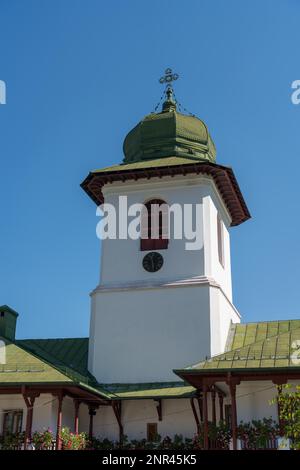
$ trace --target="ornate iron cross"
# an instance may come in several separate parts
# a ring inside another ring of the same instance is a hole
[[[166,83],[167,87],[172,87],[172,82],[177,80],[179,77],[180,76],[176,73],[173,73],[171,68],[167,68],[165,71],[165,75],[159,79],[159,83],[163,84]]]

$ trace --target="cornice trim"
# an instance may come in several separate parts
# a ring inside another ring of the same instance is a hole
[[[240,313],[238,311],[231,301],[222,288],[213,278],[205,276],[199,276],[191,278],[177,280],[165,281],[138,281],[130,283],[101,284],[100,283],[90,294],[91,297],[99,293],[108,293],[128,291],[147,290],[152,290],[164,288],[174,288],[207,286],[219,289],[222,294],[228,303],[233,309],[238,316],[241,317]]]

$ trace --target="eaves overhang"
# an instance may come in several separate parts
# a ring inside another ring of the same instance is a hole
[[[236,226],[251,218],[251,216],[232,169],[228,167],[208,162],[200,162],[195,160],[191,160],[186,163],[167,165],[157,165],[152,161],[150,167],[134,168],[127,168],[131,165],[126,165],[126,169],[122,169],[122,164],[116,169],[105,169],[105,171],[98,170],[91,172],[81,184],[82,188],[97,205],[103,204],[104,200],[102,189],[104,185],[116,182],[135,181],[142,179],[149,179],[157,177],[161,178],[166,176],[189,175],[193,174],[200,175],[207,175],[212,177],[221,196],[228,210],[231,217],[231,226]]]

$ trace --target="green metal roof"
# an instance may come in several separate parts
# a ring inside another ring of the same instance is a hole
[[[2,337],[1,339],[5,344],[5,364],[0,365],[0,386],[8,386],[24,384],[57,384],[76,385],[81,387],[104,398],[110,399],[110,395],[98,385],[95,379],[87,370],[87,364],[88,338],[60,339],[36,340],[18,340],[12,342]]]
[[[192,174],[196,175],[200,174],[209,176],[213,179],[222,198],[230,213],[232,220],[230,225],[235,226],[247,220],[251,217],[233,172],[230,167],[215,164],[208,161],[202,161],[193,157],[184,157],[169,156],[171,157],[136,162],[128,164],[120,164],[91,171],[81,184],[82,188],[97,205],[104,203],[103,186],[109,183],[120,182],[127,180],[135,181],[146,178]]]
[[[300,320],[291,320],[287,321],[277,321],[242,324],[232,324],[229,332],[226,350],[223,354],[218,355],[188,367],[184,370],[204,371],[215,370],[254,369],[295,368],[300,366],[295,359],[295,341],[300,340]]]
[[[245,346],[264,339],[271,338],[282,333],[290,332],[296,329],[300,328],[300,320],[285,320],[281,321],[259,322],[254,323],[238,324],[232,324],[229,333],[226,348],[227,351]]]
[[[195,163],[199,163],[199,159],[192,157],[183,157],[171,156],[166,158],[154,159],[147,160],[121,164],[111,166],[100,169],[96,169],[91,172],[93,174],[109,172],[117,171],[132,170],[153,168],[166,167],[171,166],[188,164]]]
[[[0,384],[40,383],[57,382],[55,383],[66,382],[72,382],[72,380],[57,369],[53,367],[45,361],[38,357],[28,352],[18,345],[3,338],[1,338],[5,343],[5,364],[0,364]]]
[[[176,381],[178,382],[166,382],[126,384],[125,383],[117,384],[103,384],[102,387],[111,394],[114,399],[145,399],[150,398],[154,399],[165,398],[185,398],[193,396],[195,393],[195,388],[182,382]]]
[[[16,344],[27,350],[50,363],[62,368],[67,367],[85,375],[88,373],[87,368],[88,346],[88,338],[61,338],[59,339],[38,339],[16,340]]]
[[[181,381],[173,382],[104,384],[98,382],[87,370],[88,346],[88,338],[14,340],[14,342],[1,338],[6,344],[6,363],[0,366],[0,385],[5,386],[16,384],[75,384],[103,398],[114,400],[127,399],[185,398],[193,396],[195,392],[194,388]],[[211,371],[232,370],[273,369],[300,368],[298,364],[294,362],[293,357],[294,350],[293,343],[300,339],[300,320],[289,320],[241,324],[232,324],[229,332],[226,349],[224,353],[184,369],[184,371],[203,373]]]
[[[23,384],[56,384],[77,385],[108,400],[154,398],[179,398],[193,396],[194,388],[182,382],[170,382],[127,384],[99,384],[87,369],[88,353],[88,338],[46,339],[33,339],[9,341],[5,338],[0,338],[6,343],[6,363],[0,366],[0,385],[5,386]]]
[[[191,115],[185,115],[176,111],[176,106],[174,102],[172,107],[165,106],[162,112],[158,113],[152,113],[144,117],[127,135],[124,141],[123,149],[125,157],[123,161],[127,163],[156,158],[166,158],[173,155],[182,156],[188,156],[193,155],[199,160],[203,160],[215,162],[216,158],[216,149],[209,133],[207,127],[203,121],[196,117]]]

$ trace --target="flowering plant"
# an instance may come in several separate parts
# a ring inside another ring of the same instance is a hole
[[[209,447],[212,448],[225,450],[229,449],[229,445],[231,437],[231,431],[228,425],[224,421],[220,421],[218,425],[208,421],[208,431]],[[192,445],[194,449],[199,449],[199,450],[204,448],[204,426],[202,423],[198,434],[194,437]]]
[[[62,446],[64,450],[81,450],[85,449],[87,440],[86,439],[86,434],[84,433],[77,434],[73,433],[67,427],[63,427],[65,428],[62,428],[61,433]]]
[[[263,418],[263,420],[253,420],[250,422],[244,423],[242,420],[237,428],[237,434],[238,438],[242,441],[242,445],[247,449],[251,449],[268,448],[268,441],[272,441],[278,436],[279,432],[279,427],[277,423],[271,418]]]
[[[41,432],[35,431],[32,437],[32,441],[34,445],[37,450],[43,450],[51,448],[52,443],[54,439],[53,433],[52,432],[49,428]]]
[[[0,436],[0,450],[16,450],[21,449],[24,444],[24,441],[25,433],[23,432],[19,433],[9,433],[4,436]]]
[[[279,410],[281,423],[281,433],[287,438],[291,439],[291,448],[295,450],[300,450],[300,385],[292,388],[291,384],[287,384],[282,387],[282,393],[279,393],[277,397],[272,400],[272,404],[273,403],[277,402],[279,406]]]

